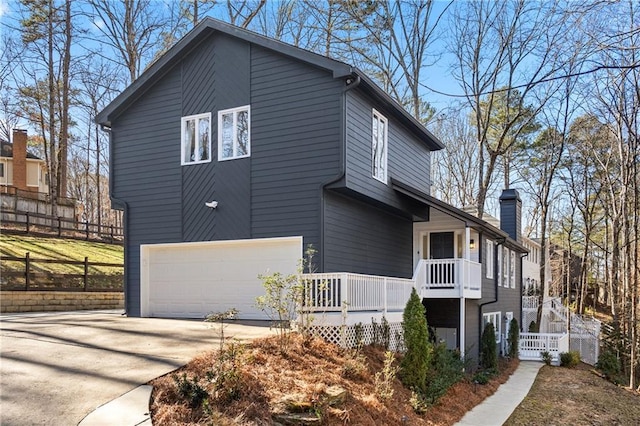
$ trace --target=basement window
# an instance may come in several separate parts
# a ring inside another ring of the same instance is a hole
[[[501,340],[501,312],[491,312],[483,314],[483,332],[485,327],[489,323],[493,323],[496,337],[496,343],[499,343]]]

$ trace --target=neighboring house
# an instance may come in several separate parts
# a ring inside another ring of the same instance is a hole
[[[330,288],[316,291],[314,302],[332,313],[357,311],[367,321],[380,313],[397,318],[407,299],[407,289],[416,286],[424,301],[429,325],[435,328],[440,339],[477,359],[483,323],[494,321],[501,340],[510,317],[520,318],[522,254],[527,251],[520,242],[520,200],[515,190],[506,190],[501,197],[503,230],[430,196],[430,154],[444,146],[437,139],[357,68],[208,18],[175,45],[97,116],[97,121],[110,133],[111,193],[113,205],[125,211],[126,247],[126,307],[128,315],[200,317],[210,312],[236,307],[243,318],[265,318],[253,302],[263,291],[256,275],[267,270],[295,274],[297,261],[310,244],[316,251],[312,267],[319,281],[330,280]]]
[[[523,296],[537,296],[541,295],[542,286],[541,285],[542,248],[539,239],[532,239],[527,237],[523,237],[523,244],[529,252],[528,256],[523,259]],[[547,243],[545,262],[545,278],[548,284],[545,288],[548,293],[552,280],[551,262],[549,254],[548,243]]]
[[[25,130],[14,130],[12,135],[13,143],[0,139],[0,191],[6,193],[13,193],[17,190],[22,191],[48,193],[48,187],[45,161],[32,154],[27,151],[27,134]]]

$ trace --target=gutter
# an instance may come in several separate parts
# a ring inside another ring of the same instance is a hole
[[[346,144],[347,140],[346,131],[346,114],[347,108],[346,106],[347,92],[358,87],[361,82],[361,77],[353,71],[350,76],[345,81],[346,86],[342,90],[342,96],[340,108],[340,147],[339,170],[337,175],[320,184],[320,235],[321,272],[326,272],[325,268],[326,262],[324,254],[325,240],[325,220],[324,216],[325,196],[325,191],[326,187],[343,179],[346,175]]]
[[[114,146],[112,138],[112,131],[110,127],[100,123],[100,129],[109,134],[109,181],[108,183],[109,195],[112,205],[117,205],[122,206],[123,214],[124,258],[123,291],[124,289],[124,311],[123,315],[128,316],[128,303],[129,297],[128,274],[129,269],[128,250],[127,238],[128,234],[128,205],[125,201],[114,196],[113,162],[114,154]]]

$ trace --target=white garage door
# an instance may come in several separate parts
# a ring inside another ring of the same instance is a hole
[[[297,272],[298,262],[302,255],[302,237],[277,238],[189,243],[141,245],[141,316],[181,318],[202,318],[211,312],[223,312],[233,308],[239,310],[238,319],[268,319],[262,311],[255,307],[255,298],[265,293],[258,275],[279,272],[283,274],[292,274]]]

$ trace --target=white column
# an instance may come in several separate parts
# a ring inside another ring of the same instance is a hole
[[[463,253],[464,253],[464,259],[469,260],[470,258],[470,229],[467,225],[467,227],[465,227],[465,245]]]
[[[463,296],[460,300],[460,328],[459,326],[460,334],[459,338],[460,344],[460,351],[461,359],[464,359],[465,355],[465,334],[466,330],[465,323],[465,299]]]

